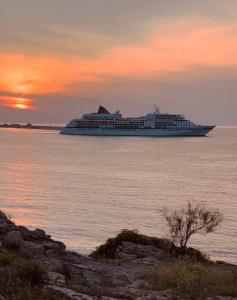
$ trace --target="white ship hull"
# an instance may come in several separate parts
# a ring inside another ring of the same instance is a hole
[[[144,116],[123,118],[120,112],[111,113],[106,109],[104,107],[100,106],[97,113],[84,114],[81,118],[77,118],[70,121],[60,132],[62,134],[73,135],[96,136],[140,136],[155,137],[200,136],[204,136],[216,126],[210,126],[198,125],[188,120],[182,115],[165,113],[161,113],[157,107],[155,111]]]
[[[69,128],[65,127],[59,132],[62,134],[73,135],[96,136],[133,136],[162,137],[166,137],[189,136],[206,136],[208,132],[212,130],[215,126],[197,126],[199,127],[186,129],[170,130],[149,129],[145,130],[143,129],[127,130],[111,130],[100,128],[92,130],[91,129]]]

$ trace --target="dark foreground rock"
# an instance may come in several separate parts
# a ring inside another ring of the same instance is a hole
[[[229,272],[230,265],[224,263],[215,264],[206,260],[199,251],[192,249],[186,254],[182,253],[167,240],[147,237],[132,231],[123,231],[115,238],[109,240],[95,251],[88,257],[71,251],[67,251],[65,245],[61,242],[54,240],[41,229],[32,231],[22,226],[16,226],[4,213],[0,212],[0,277],[9,278],[6,269],[11,267],[19,276],[20,280],[27,278],[33,290],[28,289],[26,293],[19,296],[18,289],[14,294],[5,287],[0,289],[0,299],[18,300],[37,299],[51,300],[62,299],[105,299],[131,299],[170,300],[187,298],[187,295],[179,296],[170,289],[158,287],[154,275],[157,271],[162,270],[174,261],[186,258],[197,261],[197,264],[208,264],[212,268],[217,268]],[[41,265],[47,272],[47,279],[42,274]],[[233,297],[220,297],[215,299],[237,299]],[[191,299],[203,299],[194,294]],[[22,266],[23,262],[30,262],[27,267]],[[236,266],[231,266],[231,270],[236,273]],[[36,267],[35,262],[41,266]]]

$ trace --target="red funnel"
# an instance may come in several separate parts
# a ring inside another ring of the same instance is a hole
[[[100,114],[110,114],[110,113],[107,109],[100,105],[97,113]]]

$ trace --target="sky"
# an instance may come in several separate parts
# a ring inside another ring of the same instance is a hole
[[[183,113],[187,118],[199,123],[223,125],[237,125],[237,0],[78,0],[0,0],[0,123],[9,122],[22,122],[63,124],[75,117],[97,110],[99,103],[112,112],[119,110],[126,116],[134,116],[143,115],[151,111],[156,103],[162,112]]]

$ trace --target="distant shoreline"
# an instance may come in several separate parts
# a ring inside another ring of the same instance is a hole
[[[21,129],[39,129],[43,130],[41,129],[48,130],[60,130],[64,127],[60,126],[44,125],[33,125],[29,123],[25,125],[19,124],[0,124],[0,128],[12,128],[16,129],[14,128]]]

